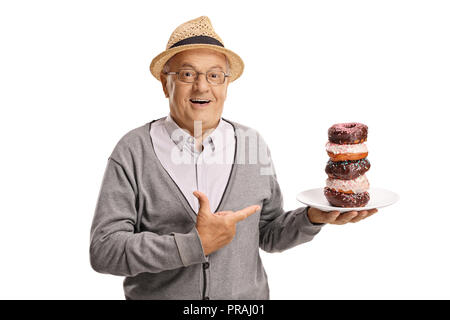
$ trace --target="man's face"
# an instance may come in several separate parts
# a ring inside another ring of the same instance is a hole
[[[172,118],[176,121],[179,126],[188,130],[193,134],[194,132],[194,121],[202,121],[202,131],[213,128],[218,125],[222,112],[227,93],[228,81],[228,76],[224,84],[214,85],[207,82],[205,74],[200,74],[195,82],[191,83],[187,83],[177,80],[177,75],[169,75],[161,74],[161,81],[165,95],[169,98],[170,110]],[[168,63],[170,72],[176,72],[182,69],[194,70],[201,73],[205,73],[212,70],[227,72],[227,63],[224,55],[215,51],[208,49],[193,49],[178,53],[170,59]],[[206,104],[192,103],[193,99],[211,100]]]

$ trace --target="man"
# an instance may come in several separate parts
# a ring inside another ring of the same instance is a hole
[[[180,25],[172,34],[165,51],[153,59],[149,70],[161,82],[165,96],[169,99],[170,115],[148,123],[127,133],[118,143],[109,157],[98,200],[91,231],[90,259],[92,267],[99,272],[125,276],[124,287],[126,299],[269,299],[269,291],[267,279],[259,254],[259,247],[268,252],[282,251],[311,240],[326,223],[342,224],[359,221],[377,211],[325,212],[308,207],[284,212],[282,197],[267,145],[256,131],[241,124],[221,118],[228,85],[242,74],[244,64],[237,54],[223,47],[223,42],[214,31],[208,17],[200,17]]]

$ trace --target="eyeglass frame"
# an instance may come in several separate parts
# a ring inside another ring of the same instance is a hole
[[[229,78],[231,74],[228,74],[223,71],[216,71],[218,72],[222,72],[224,75],[224,81],[221,83],[211,83],[206,75],[208,73],[213,71],[210,70],[205,73],[202,73],[197,71],[193,69],[180,69],[179,71],[175,72],[163,72],[163,74],[170,75],[175,75],[176,73],[178,80],[184,83],[193,83],[197,81],[200,74],[205,74],[206,81],[210,84],[213,85],[223,85],[225,82],[225,80],[228,76]],[[180,80],[179,75],[179,74],[182,70],[186,70],[193,71],[197,73],[196,77],[193,82],[187,82]]]

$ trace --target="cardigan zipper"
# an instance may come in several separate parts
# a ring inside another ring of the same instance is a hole
[[[226,186],[216,210],[219,210],[221,207],[226,193],[231,192],[227,189],[229,189],[229,185],[233,175],[235,174],[236,166],[236,161],[238,149],[237,142],[237,136],[236,129],[234,125],[231,121],[224,119],[226,121],[231,124],[235,132],[234,136],[235,142],[235,149],[233,162],[231,170]],[[158,162],[161,167],[166,173],[169,178],[173,183],[177,189],[191,211],[196,216],[197,214],[192,208],[188,201],[184,195],[180,188],[175,182],[159,160],[158,158]],[[209,268],[209,261],[206,263],[208,267],[205,267],[205,264],[202,265],[203,271],[203,290],[202,295],[204,300],[209,300],[209,297],[206,296],[207,284],[207,273],[206,268]],[[156,158],[157,158],[156,153],[154,149],[153,142],[150,134],[151,126],[153,122],[158,120],[154,120],[149,123],[149,136],[150,140],[151,148]],[[197,163],[196,165],[196,177],[197,175]],[[197,188],[198,186],[198,180],[197,182]]]
[[[208,298],[206,296],[207,280],[207,276],[206,271],[205,264],[202,265],[203,271],[203,291],[202,298],[203,300],[207,300]]]
[[[203,300],[207,300],[210,298],[206,297],[207,281],[207,274],[206,270],[209,262],[207,262],[202,264],[203,283],[202,298]],[[195,168],[196,188],[198,191],[199,189],[198,168],[198,157],[201,155],[197,155],[197,157],[194,153],[193,157],[194,157]]]

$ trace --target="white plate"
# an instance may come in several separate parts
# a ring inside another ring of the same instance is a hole
[[[296,198],[299,201],[311,207],[319,209],[323,211],[341,211],[339,212],[369,210],[369,209],[385,207],[393,204],[399,200],[399,195],[391,191],[385,189],[377,188],[371,188],[368,190],[370,197],[370,199],[367,205],[363,207],[347,208],[335,207],[330,205],[325,196],[323,192],[323,188],[317,188],[313,189],[307,190],[298,194]]]

